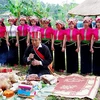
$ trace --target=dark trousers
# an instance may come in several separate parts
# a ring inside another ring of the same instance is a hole
[[[53,53],[51,49],[51,41],[49,40],[42,40],[42,44],[43,43],[47,46],[48,46],[49,49],[51,53],[51,54],[53,58]]]
[[[54,48],[55,46],[54,58],[55,58],[54,61],[55,64],[54,65],[55,70],[57,71],[61,70],[65,70],[65,56],[64,52],[60,51],[62,50],[62,48],[61,44],[56,44],[58,45],[55,44]]]
[[[23,59],[24,53],[27,47],[26,41],[26,37],[20,37],[19,39],[20,51],[20,63],[21,65],[25,65]]]
[[[99,75],[100,77],[100,43],[94,43],[94,47],[93,60],[93,74],[95,75]]]
[[[7,64],[7,56],[8,48],[6,42],[7,41],[3,38],[0,38],[0,63],[3,64]]]
[[[88,44],[81,44],[81,74],[86,74],[91,73],[92,70],[91,65],[92,63],[91,58],[90,45]]]
[[[7,60],[8,64],[13,66],[14,64],[18,64],[18,47],[16,47],[15,43],[16,45],[16,38],[15,37],[13,38],[9,38],[9,42],[10,44],[8,52],[8,59]]]
[[[66,54],[67,58],[67,61],[66,59],[67,65],[67,73],[76,73],[78,70],[78,53],[75,51],[77,47],[76,48],[76,43],[72,42],[74,43],[67,42],[66,44],[67,48],[66,46],[66,52],[67,56]]]

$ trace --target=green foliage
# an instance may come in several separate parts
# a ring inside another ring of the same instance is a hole
[[[94,98],[94,100],[98,100],[98,98]]]
[[[51,95],[47,97],[46,100],[58,100],[56,96]]]
[[[57,4],[58,5],[52,4],[45,4],[39,0],[5,0],[0,0],[0,2],[2,1],[2,3],[0,5],[1,8],[4,9],[8,10],[13,14],[16,16],[19,16],[19,14],[29,16],[35,14],[40,17],[47,17],[52,15],[55,19],[63,18],[64,16],[65,15],[66,15],[68,11],[77,5],[78,4],[72,3],[70,5],[68,4],[63,4],[62,6]]]
[[[52,25],[55,26],[54,23],[55,25],[55,20],[58,20],[59,19],[65,22],[66,20],[66,18],[71,17],[68,15],[68,11],[77,5],[78,4],[73,3],[69,4],[66,3],[61,6],[62,5],[54,4],[46,4],[40,1],[41,0],[4,0],[5,1],[6,1],[5,6],[2,2],[0,5],[1,9],[8,10],[13,14],[11,15],[13,15],[19,18],[21,14],[22,15],[29,16],[35,15],[40,18],[45,17],[51,17],[52,19]],[[0,0],[1,1],[3,2],[3,0],[2,0]]]
[[[99,93],[100,95],[100,87],[98,91]]]

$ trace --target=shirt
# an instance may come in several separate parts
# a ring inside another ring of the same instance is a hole
[[[38,26],[29,26],[29,30],[30,34],[31,37],[33,32],[36,32],[40,31],[40,27]]]
[[[17,29],[18,31],[19,36],[27,36],[27,35],[29,31],[29,26],[26,24],[22,25],[19,25]]]
[[[71,30],[70,28],[69,28],[65,30],[65,33],[67,41],[77,41],[77,36],[79,33],[78,29],[75,29],[75,28]]]
[[[94,39],[97,41],[100,41],[100,32],[99,34],[100,30],[100,29],[97,28],[93,30]]]
[[[0,27],[0,38],[3,38],[5,36],[6,28],[7,27],[1,26]]]
[[[57,40],[63,40],[64,38],[64,30],[60,29],[62,30],[54,30],[54,39]]]
[[[53,35],[53,29],[50,27],[46,28],[41,28],[40,31],[42,39],[44,38],[51,39],[51,35]]]
[[[17,30],[17,26],[13,25],[11,26],[7,26],[6,29],[7,33],[8,31],[9,36],[16,36]]]
[[[81,40],[86,40],[90,41],[93,33],[93,30],[91,28],[87,28],[87,29],[84,28],[79,30],[79,34],[81,38]]]

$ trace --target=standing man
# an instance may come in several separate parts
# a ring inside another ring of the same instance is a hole
[[[24,58],[24,62],[27,62],[25,63],[30,64],[29,73],[30,74],[38,74],[40,76],[44,74],[50,74],[48,67],[48,66],[52,61],[52,57],[48,47],[45,45],[41,43],[41,36],[40,32],[34,32],[34,34],[32,34],[32,39],[31,37],[32,44],[33,45],[31,45],[27,48],[25,52],[24,56],[23,60]]]

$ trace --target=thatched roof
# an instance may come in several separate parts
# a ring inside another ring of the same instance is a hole
[[[100,15],[100,0],[85,0],[85,1],[74,8],[68,12],[69,14],[80,15],[85,15],[83,16],[92,15]]]

